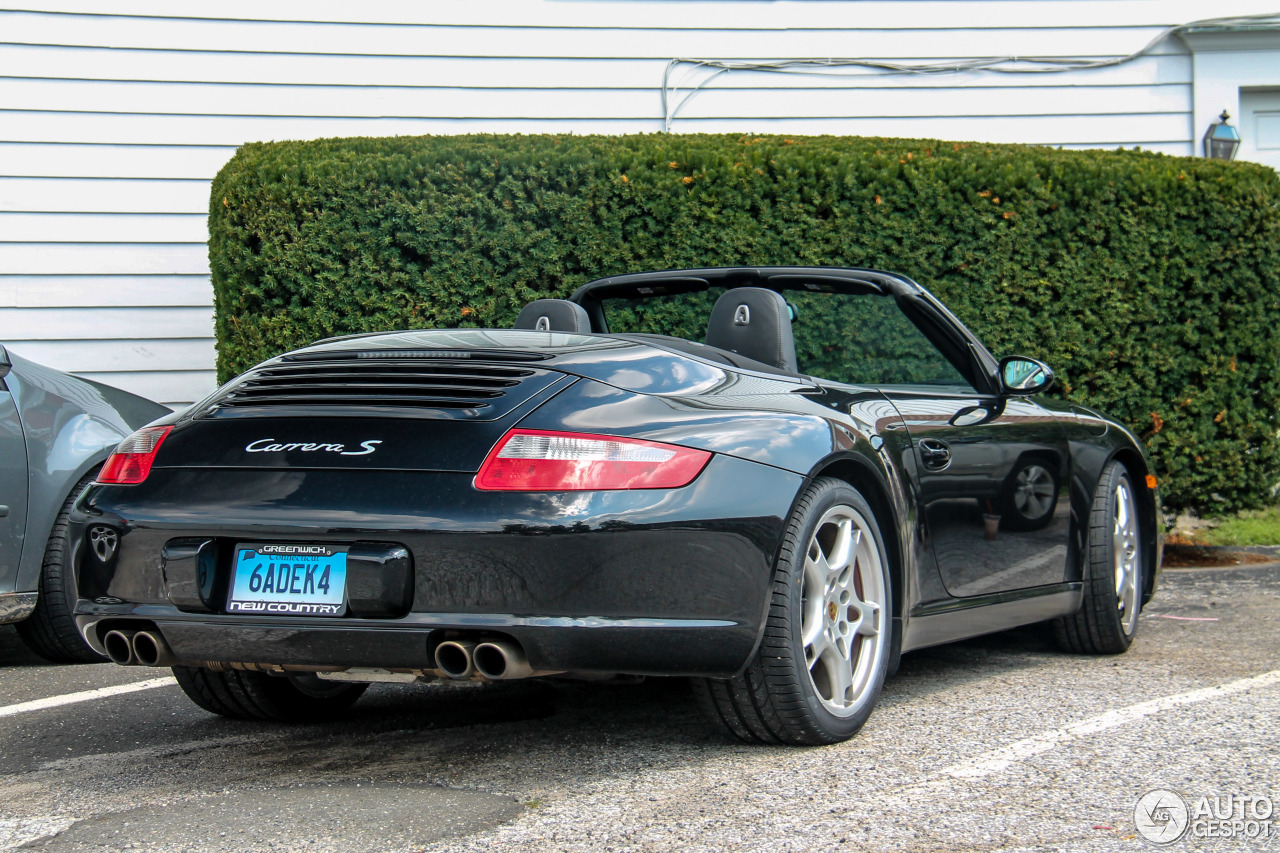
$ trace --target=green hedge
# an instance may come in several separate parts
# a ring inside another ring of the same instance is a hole
[[[1261,504],[1280,477],[1280,180],[1271,168],[1127,151],[1102,152],[896,139],[647,135],[616,137],[478,136],[326,140],[245,145],[212,183],[210,229],[220,375],[224,379],[275,353],[330,335],[397,328],[510,325],[522,304],[540,296],[564,296],[592,277],[650,269],[748,264],[867,265],[905,273],[929,287],[998,354],[1027,353],[1053,364],[1061,380],[1059,394],[1119,417],[1144,438],[1153,454],[1169,506],[1231,509]]]

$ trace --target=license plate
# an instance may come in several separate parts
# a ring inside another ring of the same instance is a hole
[[[232,583],[227,606],[228,612],[285,615],[342,616],[346,611],[346,547],[338,546],[261,543],[242,543],[237,545]]]

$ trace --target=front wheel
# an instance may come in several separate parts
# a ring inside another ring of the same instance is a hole
[[[1055,621],[1055,631],[1059,644],[1067,651],[1089,654],[1120,654],[1128,649],[1136,632],[1144,583],[1144,572],[1141,528],[1133,485],[1127,470],[1121,463],[1112,461],[1104,470],[1094,494],[1084,571],[1083,600],[1078,612]]]
[[[180,687],[193,702],[207,711],[232,718],[266,720],[281,722],[316,722],[331,719],[345,712],[367,690],[368,684],[329,682],[309,674],[293,674],[275,675],[259,672],[237,670],[218,672],[202,667],[175,666],[173,673]]]
[[[885,680],[892,641],[892,594],[888,561],[876,519],[866,500],[845,482],[823,477],[806,488],[790,520],[774,571],[771,602],[763,639],[755,658],[742,674],[729,679],[695,679],[695,691],[713,719],[734,735],[745,741],[796,744],[828,744],[850,739],[868,719]]]

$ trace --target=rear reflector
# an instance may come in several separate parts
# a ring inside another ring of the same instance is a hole
[[[712,453],[675,445],[611,436],[517,429],[509,431],[488,455],[475,479],[475,488],[487,490],[530,491],[567,491],[677,488],[692,482],[706,465]]]
[[[120,443],[104,464],[95,482],[105,484],[137,484],[143,482],[148,476],[160,445],[171,430],[173,426],[159,426],[140,429]]]

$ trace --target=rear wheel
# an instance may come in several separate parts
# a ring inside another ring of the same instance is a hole
[[[96,471],[81,479],[66,498],[56,518],[46,545],[39,582],[36,608],[29,617],[15,626],[20,637],[31,651],[52,662],[59,663],[100,663],[108,659],[92,649],[77,629],[73,615],[77,594],[68,538],[68,517],[75,502],[96,475]]]
[[[291,673],[280,675],[237,670],[218,672],[202,667],[173,666],[173,673],[180,687],[193,702],[208,711],[227,717],[285,722],[313,722],[331,719],[345,712],[362,694],[369,685],[325,681],[313,675]]]
[[[1105,468],[1095,493],[1091,514],[1084,575],[1083,601],[1079,612],[1055,621],[1055,632],[1060,645],[1066,650],[1086,654],[1120,654],[1128,649],[1136,632],[1143,588],[1144,570],[1139,518],[1133,485],[1128,472],[1122,464],[1113,461]]]
[[[795,744],[828,744],[852,738],[869,717],[886,677],[892,638],[892,597],[888,563],[876,519],[865,499],[845,482],[825,478],[815,481],[802,496],[792,516],[774,572],[771,603],[763,640],[755,658],[742,674],[729,679],[695,679],[695,692],[713,719],[734,735],[746,741]]]

